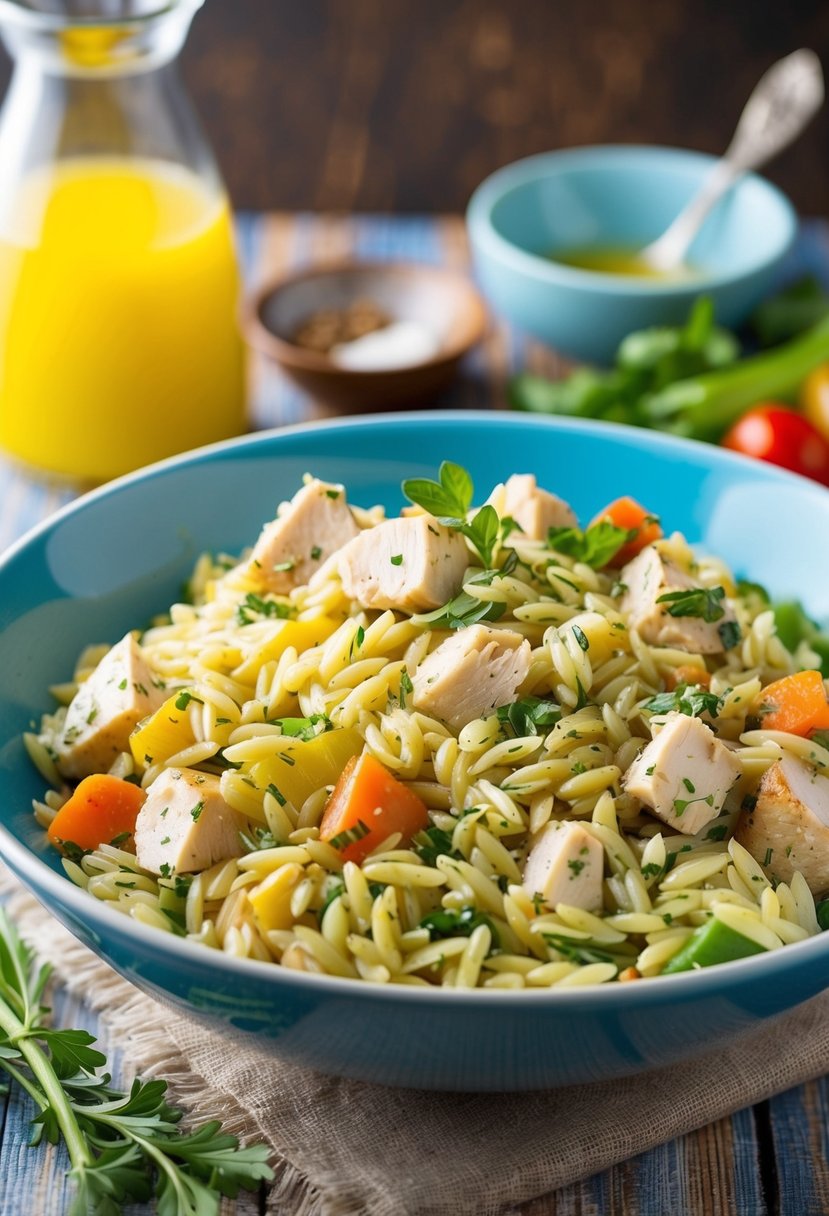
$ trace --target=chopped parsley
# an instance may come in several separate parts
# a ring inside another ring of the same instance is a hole
[[[434,867],[437,857],[444,856],[459,857],[452,844],[452,833],[433,825],[417,833],[411,841],[414,849],[425,865]]]
[[[311,559],[315,561],[319,560],[322,555],[322,550],[320,546],[315,545],[311,548],[310,555]]]
[[[726,614],[722,602],[725,597],[725,590],[721,585],[711,588],[697,587],[668,592],[657,598],[657,603],[669,605],[666,610],[672,617],[697,617],[708,623],[712,623],[721,619]]]
[[[345,892],[345,884],[340,881],[332,884],[327,893],[323,903],[317,913],[318,922],[321,926],[326,912],[331,904]]]
[[[124,831],[112,839],[109,843],[111,847],[119,848],[131,838],[132,833],[129,831]]]
[[[405,708],[406,702],[406,697],[413,692],[413,684],[408,671],[405,667],[401,673],[399,686],[400,690],[400,695],[399,702],[401,708]]]
[[[256,826],[249,832],[240,831],[239,838],[244,848],[249,852],[255,852],[280,846],[280,842],[269,829],[261,826]]]
[[[403,561],[403,555],[401,554],[391,555],[390,560],[391,564],[398,567],[402,565]]]
[[[275,784],[272,783],[268,785],[266,792],[270,794],[277,802],[281,806],[285,806],[287,801],[287,800]]]
[[[725,650],[730,650],[740,641],[742,636],[740,628],[736,621],[724,621],[718,627],[718,633]]]
[[[204,704],[201,700],[188,691],[184,690],[178,694],[175,702],[175,706],[179,711],[184,711],[192,700],[199,704]]]
[[[118,685],[118,689],[122,691],[126,690],[128,681],[127,681],[126,677],[120,681]]]
[[[191,817],[194,822],[198,822],[199,819],[204,809],[204,801],[200,800],[191,810]]]
[[[572,630],[573,634],[580,648],[585,652],[589,650],[590,644],[589,640],[583,631],[579,626],[573,625]]]
[[[460,909],[439,908],[425,915],[420,922],[420,927],[428,929],[432,941],[458,936],[470,936],[479,925],[487,925],[492,936],[492,949],[500,948],[500,938],[495,926],[489,917],[471,905]]]
[[[567,862],[568,867],[571,872],[571,881],[577,878],[585,868],[586,862],[578,859],[572,859]]]
[[[546,544],[549,549],[584,563],[595,569],[599,569],[605,566],[637,531],[618,527],[607,520],[603,520],[590,526],[585,531],[575,526],[551,527],[548,531]]]
[[[238,624],[245,625],[252,623],[252,614],[271,619],[287,619],[292,615],[290,605],[274,600],[267,600],[253,593],[248,593],[243,603],[237,606],[236,618]]]
[[[540,734],[543,728],[552,728],[561,718],[561,707],[555,702],[532,696],[527,696],[507,705],[496,708],[496,716],[503,727],[509,726],[517,738]]]
[[[358,820],[357,824],[353,827],[340,832],[330,839],[328,843],[334,848],[341,851],[362,839],[370,833],[371,829],[362,820]]]
[[[722,707],[722,699],[710,691],[699,686],[690,686],[683,683],[678,685],[673,691],[661,693],[644,703],[643,708],[650,713],[661,714],[677,711],[691,717],[697,717],[706,712],[711,718],[717,717]]]
[[[713,793],[703,797],[699,797],[687,799],[675,799],[673,802],[673,808],[674,812],[678,818],[682,816],[689,806],[694,803],[701,802],[710,807],[713,807]]]

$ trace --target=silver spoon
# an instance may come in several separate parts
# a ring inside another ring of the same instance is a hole
[[[655,271],[668,272],[681,266],[694,239],[711,209],[742,175],[766,162],[783,149],[798,136],[823,103],[824,86],[820,60],[812,50],[800,49],[783,58],[765,72],[749,97],[727,150],[695,195],[661,236],[637,254]]]

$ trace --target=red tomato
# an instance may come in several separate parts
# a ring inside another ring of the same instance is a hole
[[[758,458],[811,478],[829,486],[829,441],[806,419],[789,409],[774,403],[764,403],[747,412],[727,433],[722,441],[724,446],[740,453]]]
[[[828,441],[829,439],[829,363],[824,363],[815,368],[806,378],[801,388],[800,395],[800,404],[805,416]]]

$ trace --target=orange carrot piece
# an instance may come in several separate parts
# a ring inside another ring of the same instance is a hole
[[[612,502],[591,521],[591,526],[601,522],[608,522],[633,534],[606,565],[613,568],[620,568],[633,558],[645,547],[664,536],[657,518],[629,496],[624,496]]]
[[[51,842],[59,847],[65,844],[74,844],[85,850],[95,849],[103,844],[119,840],[120,847],[131,847],[137,817],[145,798],[144,790],[134,784],[108,774],[93,774],[83,779],[65,804],[60,808],[48,829],[48,835]],[[121,841],[125,833],[130,839]]]
[[[762,718],[761,723],[762,729],[778,730],[806,737],[814,731],[829,729],[829,702],[821,673],[815,670],[805,670],[777,680],[761,691],[758,701]]]
[[[407,787],[389,773],[387,769],[368,752],[348,761],[326,805],[320,827],[320,838],[338,848],[344,859],[359,863],[389,835],[399,831],[406,840],[429,824],[426,804]]]
[[[673,691],[681,684],[691,687],[699,686],[710,689],[711,674],[704,668],[694,664],[683,664],[669,670],[664,674],[664,681],[667,691]]]

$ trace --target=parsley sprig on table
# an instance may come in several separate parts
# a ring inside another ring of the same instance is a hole
[[[77,1189],[68,1216],[117,1216],[123,1204],[148,1201],[155,1194],[159,1216],[217,1216],[222,1195],[235,1198],[241,1188],[252,1189],[274,1175],[267,1163],[268,1149],[261,1144],[241,1149],[235,1137],[222,1133],[219,1121],[209,1121],[188,1134],[178,1127],[183,1112],[165,1103],[166,1081],[134,1081],[128,1094],[111,1088],[109,1076],[99,1071],[107,1061],[87,1031],[49,1027],[42,999],[51,968],[37,965],[33,951],[22,941],[5,911],[0,908],[0,1069],[29,1094],[36,1107],[31,1144],[64,1142],[71,1162],[70,1175]]]

